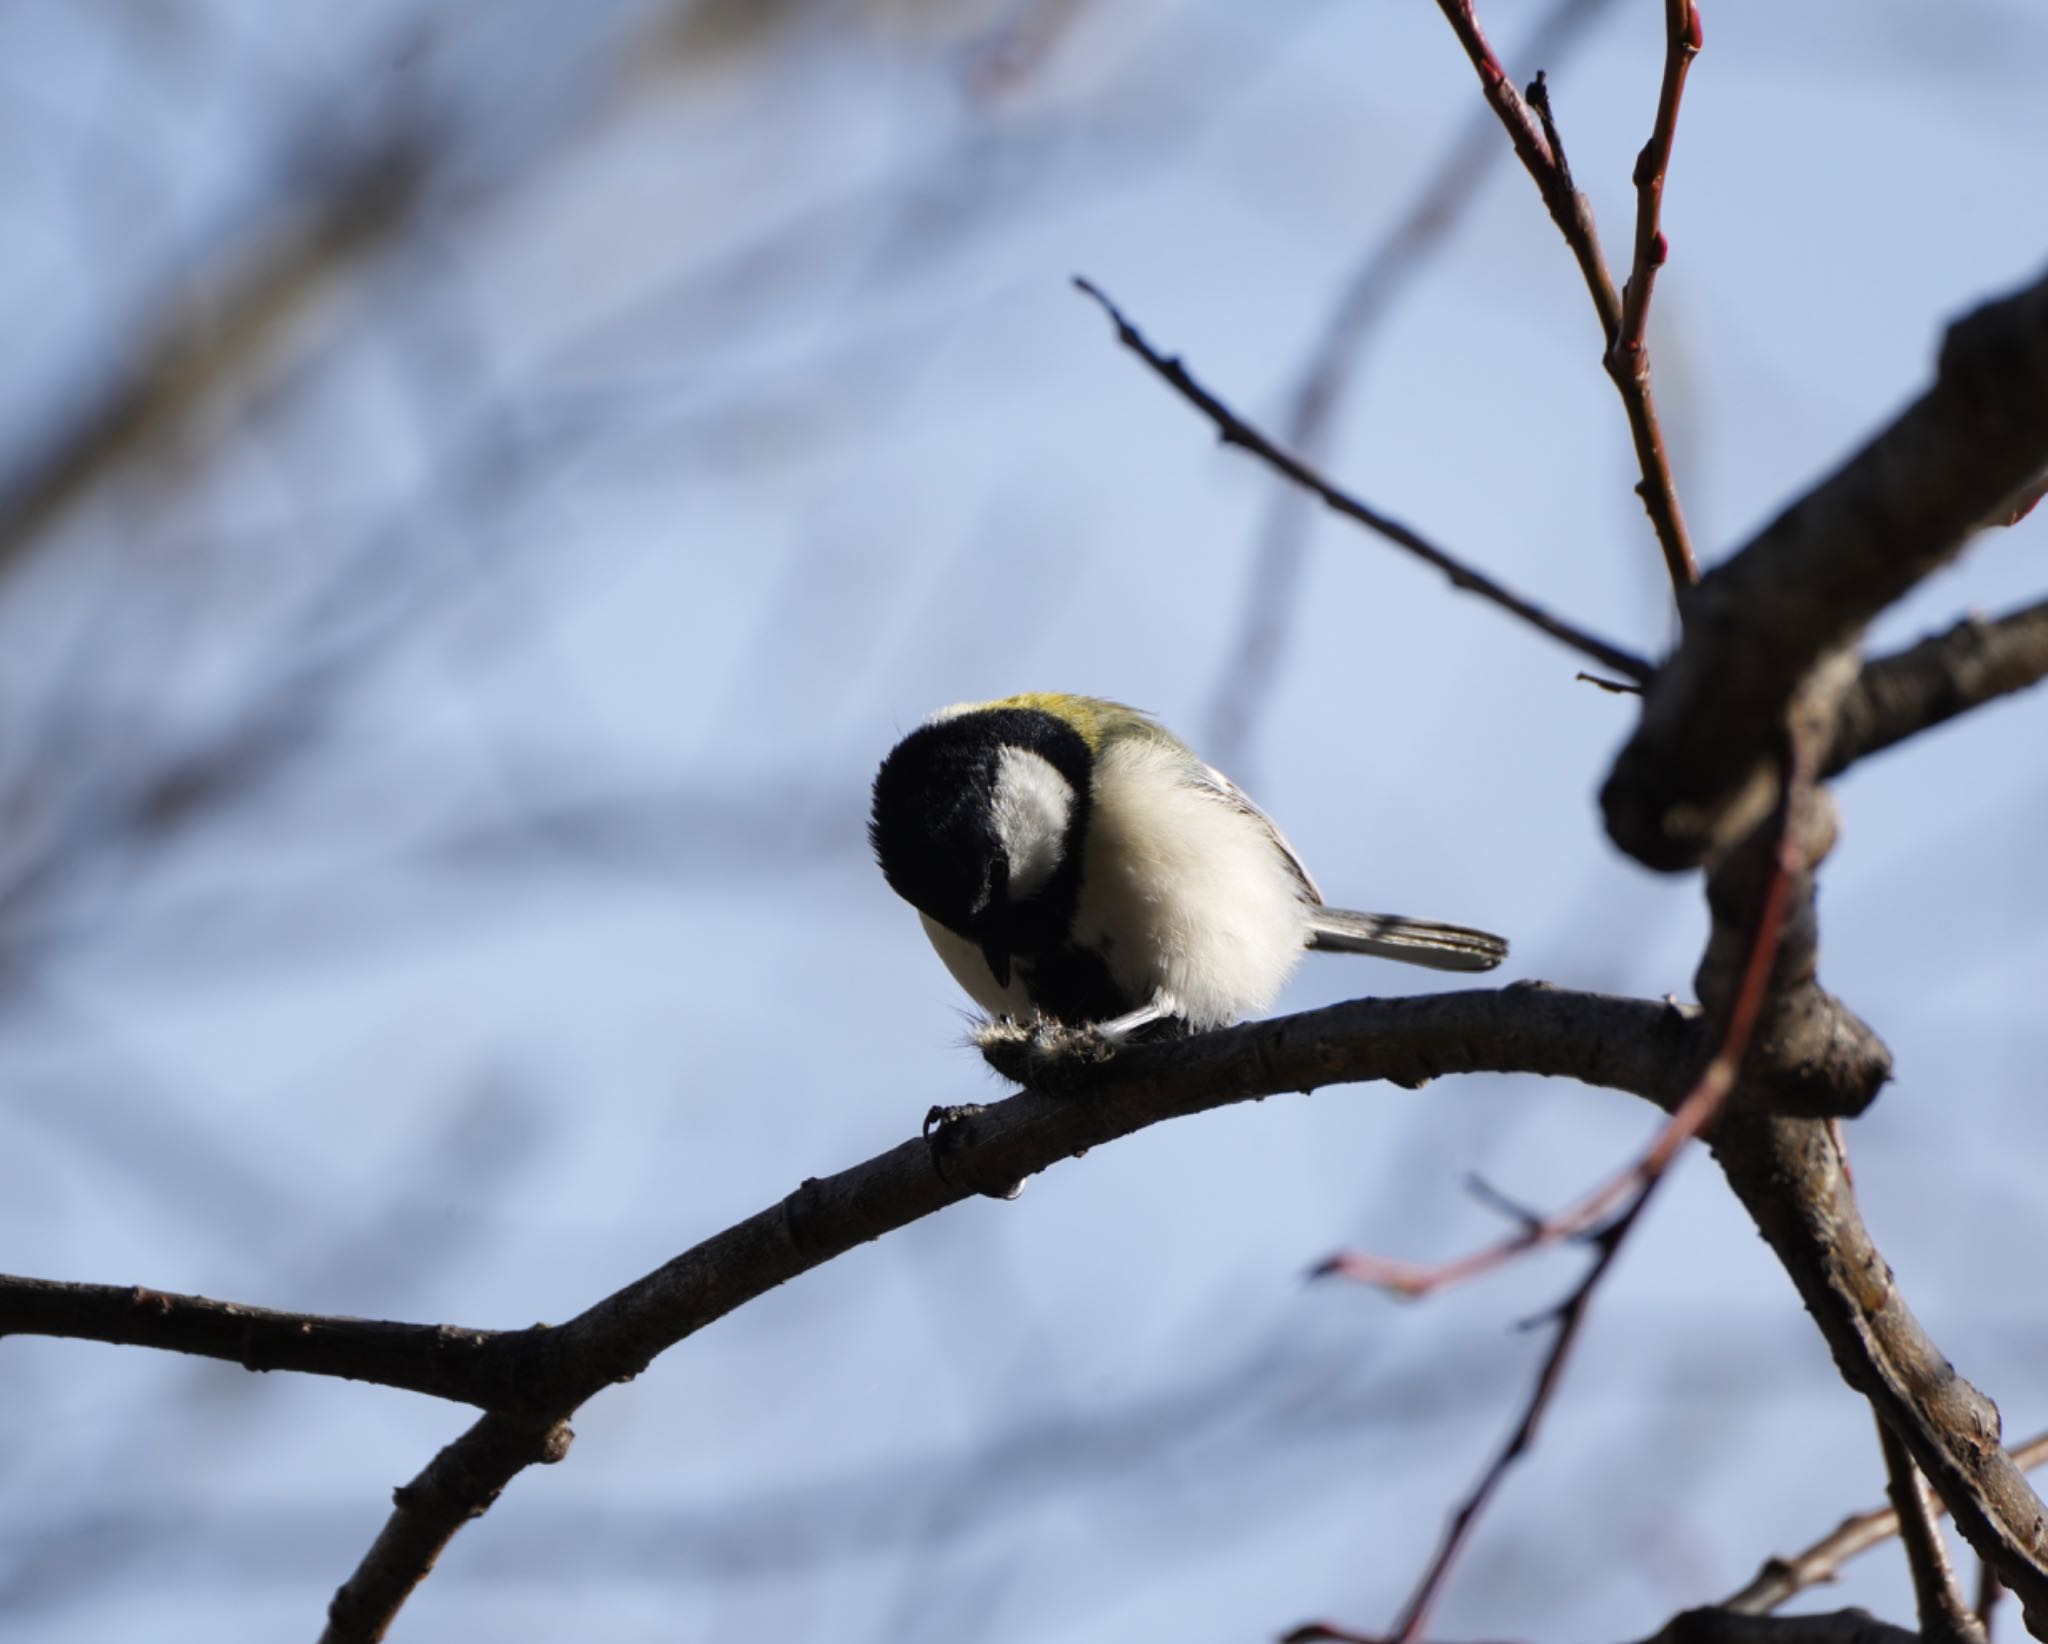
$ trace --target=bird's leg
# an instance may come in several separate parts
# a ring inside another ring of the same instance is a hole
[[[1178,1014],[1172,1001],[1165,994],[1157,995],[1145,1005],[1121,1015],[1093,1024],[1090,1030],[1111,1048],[1126,1043],[1143,1030],[1159,1022],[1177,1018]]]

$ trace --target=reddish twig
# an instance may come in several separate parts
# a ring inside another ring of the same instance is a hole
[[[1211,421],[1224,444],[1241,448],[1319,497],[1329,508],[1363,525],[1444,573],[1456,588],[1474,593],[1608,668],[1641,684],[1653,673],[1649,663],[1545,611],[1481,573],[1473,570],[1409,527],[1336,487],[1308,464],[1250,425],[1195,378],[1180,359],[1161,354],[1098,287],[1078,275],[1073,284],[1101,306],[1116,328],[1119,340]]]
[[[1813,788],[1815,754],[1788,737],[1777,812],[1772,820],[1775,849],[1772,868],[1761,894],[1740,983],[1720,1027],[1713,1055],[1652,1144],[1639,1159],[1561,1213],[1543,1219],[1524,1215],[1516,1233],[1465,1257],[1430,1268],[1349,1253],[1329,1260],[1318,1269],[1419,1296],[1492,1270],[1526,1251],[1570,1237],[1589,1236],[1597,1251],[1593,1264],[1555,1315],[1558,1330],[1511,1436],[1452,1514],[1442,1540],[1389,1633],[1390,1644],[1414,1644],[1480,1516],[1514,1462],[1529,1450],[1558,1388],[1595,1290],[1682,1147],[1712,1122],[1732,1089],[1769,991],[1794,881],[1803,866],[1797,822]],[[1319,1622],[1322,1632],[1297,1630],[1291,1637],[1354,1638]],[[1595,1232],[1594,1225],[1617,1202],[1621,1209]]]
[[[1515,1429],[1450,1519],[1438,1549],[1389,1633],[1392,1644],[1413,1644],[1423,1629],[1459,1555],[1484,1510],[1513,1464],[1533,1446],[1543,1417],[1554,1400],[1572,1350],[1580,1334],[1593,1295],[1662,1178],[1661,1173],[1646,1178],[1635,1198],[1592,1238],[1597,1254],[1580,1282],[1553,1315],[1557,1332],[1540,1368]]]
[[[1632,178],[1638,197],[1632,270],[1623,292],[1621,324],[1616,346],[1625,361],[1641,358],[1653,283],[1669,252],[1660,224],[1662,195],[1674,142],[1679,107],[1690,66],[1704,43],[1699,10],[1692,0],[1666,0],[1666,56],[1653,132],[1639,154]]]
[[[1626,291],[1618,292],[1602,250],[1590,204],[1574,184],[1548,99],[1547,82],[1539,72],[1526,97],[1514,87],[1486,38],[1470,0],[1439,0],[1439,5],[1479,77],[1484,95],[1500,120],[1581,271],[1603,331],[1603,365],[1623,402],[1641,474],[1637,490],[1648,514],[1675,590],[1697,582],[1699,572],[1677,496],[1650,386],[1650,363],[1644,338],[1652,285],[1668,249],[1659,225],[1663,189],[1685,76],[1702,43],[1697,7],[1688,0],[1667,0],[1667,53],[1657,116],[1636,168],[1638,202],[1633,267]]]
[[[1811,756],[1789,755],[1775,822],[1776,856],[1756,919],[1741,982],[1710,1060],[1644,1154],[1559,1213],[1524,1221],[1514,1232],[1470,1254],[1440,1264],[1422,1265],[1355,1252],[1338,1253],[1316,1266],[1312,1276],[1341,1276],[1417,1298],[1491,1272],[1526,1252],[1585,1234],[1617,1205],[1636,1195],[1621,1215],[1629,1218],[1684,1145],[1710,1126],[1734,1084],[1767,993],[1800,850],[1792,822],[1813,782]]]
[[[1633,176],[1638,198],[1632,270],[1624,289],[1619,330],[1612,340],[1604,363],[1623,400],[1641,472],[1638,492],[1653,523],[1675,589],[1698,581],[1698,566],[1680,509],[1650,386],[1650,364],[1645,334],[1654,279],[1668,257],[1668,241],[1660,226],[1662,198],[1684,84],[1692,61],[1704,44],[1700,15],[1694,0],[1666,0],[1666,57],[1653,131],[1638,157]]]

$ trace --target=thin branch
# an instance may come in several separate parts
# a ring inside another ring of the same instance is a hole
[[[1556,1331],[1513,1432],[1451,1517],[1437,1551],[1398,1616],[1390,1634],[1392,1644],[1416,1644],[1461,1552],[1484,1510],[1513,1465],[1534,1446],[1543,1417],[1553,1403],[1594,1294],[1655,1191],[1662,1176],[1651,1176],[1617,1217],[1593,1237],[1596,1259],[1554,1316]]]
[[[394,1511],[361,1562],[331,1601],[320,1644],[382,1640],[403,1603],[433,1569],[442,1550],[464,1523],[486,1512],[508,1481],[528,1465],[555,1463],[565,1457],[573,1436],[565,1420],[492,1414],[485,1415],[457,1440],[445,1447],[417,1477],[394,1492]]]
[[[1589,203],[1573,184],[1569,169],[1554,141],[1554,128],[1514,86],[1487,39],[1470,0],[1439,0],[1439,5],[1479,77],[1484,95],[1507,133],[1521,163],[1537,186],[1542,200],[1578,264],[1596,310],[1607,347],[1620,332],[1622,305],[1603,253]]]
[[[2048,679],[2048,599],[1989,622],[1975,616],[1904,651],[1868,662],[1841,704],[1834,738],[1822,774],[1833,776],[1858,761],[1972,709]]]
[[[1601,796],[1610,834],[1625,852],[1667,872],[1696,865],[1743,834],[1791,695],[1818,660],[1852,643],[1871,618],[1960,551],[1978,529],[2048,468],[2048,276],[2012,296],[1986,305],[1949,328],[1934,386],[1831,476],[1805,495],[1688,596],[1684,638],[1649,690],[1638,729],[1617,760]]]
[[[1894,1507],[1879,1507],[1847,1516],[1828,1534],[1790,1556],[1776,1555],[1766,1559],[1749,1582],[1720,1603],[1719,1610],[1758,1615],[1773,1611],[1805,1591],[1840,1580],[1843,1566],[1899,1534],[1899,1517]],[[2027,1473],[2048,1462],[2048,1431],[2007,1449],[2008,1456],[2016,1467]],[[1930,1505],[1937,1516],[1945,1513],[1946,1507],[1937,1496]]]
[[[1602,365],[1622,400],[1641,477],[1637,486],[1676,592],[1698,581],[1697,563],[1683,519],[1650,386],[1650,365],[1645,336],[1649,301],[1655,273],[1665,260],[1666,242],[1659,226],[1662,193],[1686,71],[1701,45],[1697,11],[1688,0],[1666,0],[1667,52],[1656,121],[1635,169],[1638,198],[1634,264],[1627,291],[1618,293],[1602,249],[1590,203],[1574,183],[1549,99],[1547,78],[1539,72],[1526,96],[1515,89],[1480,26],[1471,0],[1439,0],[1439,5],[1477,73],[1484,92],[1579,267],[1601,327]]]
[[[1632,273],[1624,288],[1617,350],[1626,362],[1642,356],[1653,283],[1669,252],[1660,224],[1662,196],[1674,142],[1680,102],[1690,65],[1704,44],[1699,10],[1692,0],[1665,0],[1666,28],[1666,56],[1653,132],[1638,156],[1632,179],[1638,194]]]
[[[1382,231],[1343,287],[1289,394],[1279,441],[1310,464],[1322,463],[1339,406],[1367,345],[1458,224],[1500,155],[1493,114],[1476,109],[1390,227]],[[1241,608],[1238,633],[1213,695],[1207,743],[1220,766],[1236,769],[1271,690],[1299,594],[1310,513],[1308,498],[1284,488],[1275,493],[1262,524]],[[1517,61],[1555,65],[1568,57],[1614,0],[1555,0],[1516,52]]]
[[[1887,1486],[1912,1579],[1922,1636],[1930,1644],[1985,1644],[1984,1633],[1962,1595],[1929,1498],[1927,1486],[1902,1442],[1880,1418],[1876,1424],[1887,1477]]]
[[[1977,1623],[1987,1641],[1991,1638],[1994,1615],[2005,1589],[1996,1572],[1989,1564],[1979,1562],[1977,1596],[1974,1612]]]
[[[1223,443],[1243,449],[1321,498],[1330,508],[1363,525],[1442,571],[1456,588],[1476,594],[1612,670],[1636,681],[1647,681],[1651,671],[1647,662],[1542,610],[1481,573],[1472,570],[1410,528],[1335,487],[1307,463],[1286,451],[1245,421],[1195,379],[1180,360],[1160,354],[1101,290],[1084,278],[1076,277],[1074,284],[1102,307],[1116,327],[1119,341],[1213,422]]]
[[[89,1340],[187,1353],[234,1362],[251,1371],[296,1371],[362,1381],[480,1405],[490,1404],[488,1347],[500,1338],[496,1331],[370,1320],[274,1310],[136,1287],[82,1284],[0,1275],[0,1337],[30,1335]]]

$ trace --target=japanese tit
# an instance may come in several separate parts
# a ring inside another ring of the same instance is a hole
[[[1306,949],[1360,953],[1451,971],[1491,970],[1508,954],[1503,938],[1464,927],[1329,908],[1300,858],[1272,821],[1240,790],[1151,717],[1117,703],[1083,696],[1037,693],[944,709],[902,740],[884,760],[874,785],[870,838],[888,884],[919,911],[927,936],[958,983],[992,1017],[1046,1017],[1120,1038],[1166,1018],[1195,1030],[1225,1025],[1269,1007]]]

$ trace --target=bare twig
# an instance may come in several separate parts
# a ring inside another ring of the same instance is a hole
[[[1492,112],[1480,108],[1463,126],[1392,226],[1381,233],[1344,286],[1289,394],[1279,438],[1286,448],[1310,463],[1321,465],[1340,402],[1371,339],[1459,221],[1500,155]],[[1263,522],[1240,610],[1239,629],[1213,697],[1207,741],[1220,765],[1235,770],[1273,685],[1301,582],[1310,513],[1307,497],[1285,490],[1275,493]],[[1556,66],[1588,35],[1590,25],[1614,0],[1555,0],[1515,54],[1518,61]]]
[[[1721,1602],[1721,1611],[1751,1614],[1769,1613],[1806,1590],[1839,1581],[1843,1565],[1898,1535],[1901,1520],[1893,1507],[1882,1507],[1849,1515],[1834,1530],[1795,1554],[1770,1556],[1746,1585]],[[2048,1462],[2048,1431],[2008,1449],[2009,1460],[2022,1471],[2030,1471]],[[1985,1623],[1989,1613],[1980,1589],[1978,1618]],[[1947,1510],[1937,1496],[1929,1504],[1937,1517]]]
[[[1645,661],[1546,612],[1486,576],[1471,569],[1405,525],[1337,488],[1308,464],[1286,451],[1246,422],[1192,376],[1180,359],[1161,355],[1101,290],[1084,278],[1076,277],[1074,284],[1102,307],[1116,327],[1119,341],[1213,422],[1223,443],[1248,451],[1289,479],[1318,495],[1329,507],[1363,525],[1443,572],[1455,587],[1476,594],[1612,670],[1636,681],[1647,681],[1651,670]]]
[[[1981,705],[2038,684],[2048,676],[2048,600],[1990,621],[1973,617],[1906,650],[1868,662],[1841,704],[1834,738],[1822,774],[1833,775],[1860,760]]]
[[[1622,397],[1642,474],[1638,489],[1665,555],[1675,591],[1697,583],[1699,570],[1682,514],[1650,385],[1650,364],[1646,339],[1648,313],[1655,276],[1668,257],[1668,241],[1660,226],[1662,195],[1675,135],[1679,105],[1689,66],[1703,44],[1699,11],[1693,0],[1666,0],[1666,60],[1652,135],[1638,157],[1633,178],[1638,194],[1632,271],[1623,291],[1621,323],[1604,362]]]
[[[1634,264],[1627,290],[1618,293],[1602,250],[1590,204],[1574,183],[1549,99],[1547,78],[1539,72],[1526,96],[1516,90],[1482,31],[1471,0],[1439,0],[1439,5],[1479,77],[1484,92],[1579,267],[1602,329],[1603,367],[1622,399],[1641,476],[1637,485],[1675,591],[1683,591],[1698,580],[1697,563],[1683,519],[1650,386],[1650,365],[1645,338],[1648,307],[1655,274],[1665,259],[1666,242],[1659,226],[1663,186],[1686,72],[1701,43],[1697,10],[1688,0],[1667,0],[1667,54],[1656,119],[1635,171],[1638,196]]]
[[[223,1359],[253,1371],[297,1371],[364,1381],[487,1407],[496,1396],[485,1378],[486,1350],[498,1332],[280,1311],[143,1288],[82,1284],[0,1275],[0,1336],[37,1335],[148,1347]]]
[[[1588,683],[1611,694],[1642,695],[1644,688],[1641,684],[1608,679],[1581,671],[1574,675],[1576,681]]]
[[[1963,1598],[1922,1477],[1902,1442],[1880,1418],[1876,1424],[1887,1477],[1887,1486],[1912,1579],[1922,1636],[1930,1644],[1984,1644],[1984,1632]]]
[[[443,1449],[417,1477],[394,1492],[394,1511],[362,1561],[332,1599],[320,1644],[381,1640],[406,1599],[431,1572],[445,1546],[465,1522],[486,1512],[508,1481],[528,1465],[556,1463],[565,1457],[573,1436],[565,1420],[486,1414],[458,1439]]]
[[[1996,1572],[1989,1564],[1980,1561],[1978,1568],[1978,1580],[1977,1597],[1974,1611],[1977,1622],[1987,1641],[1991,1638],[1994,1615],[2005,1589]]]
[[[1438,1549],[1400,1612],[1389,1635],[1393,1644],[1412,1644],[1420,1638],[1436,1602],[1472,1530],[1512,1465],[1533,1447],[1544,1415],[1553,1403],[1594,1294],[1662,1178],[1652,1175],[1620,1213],[1591,1238],[1597,1255],[1585,1274],[1554,1315],[1555,1333],[1513,1432],[1450,1518]]]

